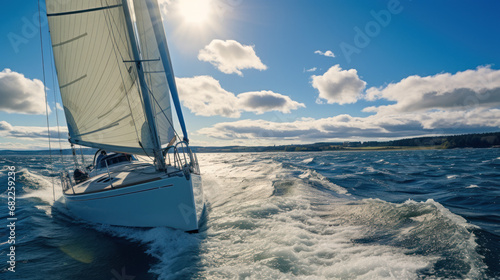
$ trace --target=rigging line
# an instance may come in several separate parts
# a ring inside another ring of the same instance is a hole
[[[141,24],[143,35],[143,40],[141,40],[144,44],[144,48],[143,53],[149,55],[154,52],[154,57],[158,56],[159,57],[159,53],[155,52],[155,49],[150,49],[148,45],[148,41],[146,37],[147,35],[146,25],[147,21],[147,17],[144,16],[144,14],[140,14],[142,25]],[[148,90],[149,94],[153,97],[158,108],[163,112],[163,110],[159,103],[152,92],[151,88],[153,88],[155,80],[153,79],[153,75],[144,73],[149,83]],[[143,67],[143,71],[145,70],[152,69],[153,65],[157,66],[157,63],[151,63],[153,64],[145,63],[147,64],[142,64],[144,68]],[[160,125],[156,119],[157,112],[156,111],[156,106],[152,106],[152,108],[155,112],[155,121],[158,130]],[[142,5],[142,10],[139,12],[143,12],[148,7],[144,7],[145,2],[140,2],[140,5]],[[176,134],[175,130],[172,124],[170,123],[171,126],[175,134]],[[161,144],[161,133],[158,136]],[[167,116],[164,117],[170,122]],[[158,57],[158,62],[162,59]],[[137,19],[137,13],[136,15],[136,21]],[[150,32],[152,30],[151,26]],[[140,41],[140,35],[139,38]]]
[[[51,47],[49,53],[51,62],[51,66],[52,84],[54,101],[56,105],[55,106],[56,117],[57,131],[58,138],[59,150],[60,155],[61,165],[63,165],[63,155],[62,151],[61,138],[59,121],[57,104],[56,87],[54,71],[55,66],[54,59],[53,49]],[[62,104],[62,99],[61,102]]]
[[[147,75],[149,81],[148,92],[153,98],[153,99],[158,107],[169,123],[178,139],[181,139],[178,134],[174,127],[173,123],[171,121],[166,115],[164,111],[166,110],[161,107],[161,106],[150,88],[151,87],[153,86],[153,78],[151,74]],[[145,23],[146,25],[146,17],[142,16],[140,16],[142,24],[142,28],[143,34],[146,34]],[[148,41],[145,39],[141,41],[143,41],[145,46],[144,45],[143,54],[149,54]],[[154,67],[148,64],[145,68],[149,69]],[[144,7],[145,2],[140,2],[143,4],[142,9],[147,9],[147,7]],[[136,22],[138,17],[136,13]],[[155,117],[157,114],[157,112],[155,112]],[[138,24],[137,27],[139,26]]]
[[[130,88],[132,88],[135,82],[136,81],[133,81],[131,87],[127,88],[125,84],[125,80],[123,77],[122,70],[119,66],[120,62],[118,58],[117,51],[118,49],[118,55],[119,53],[121,59],[123,60],[123,56],[120,51],[118,47],[113,29],[111,25],[112,25],[111,20],[114,17],[108,16],[110,17],[109,22],[105,14],[105,18],[108,30],[111,34],[112,38],[111,42],[113,45],[113,50],[115,54],[116,60],[117,58],[117,63],[122,81],[123,86],[124,88],[125,96],[127,99],[127,101],[134,125],[134,130],[135,128],[137,138],[139,138],[139,135],[135,121],[131,104],[128,95]],[[115,22],[116,27],[118,28],[118,27]],[[106,3],[107,5],[107,0]]]
[[[44,60],[43,43],[42,30],[41,17],[40,0],[38,0],[38,8],[39,30],[40,38],[41,58],[42,64],[43,80],[43,84],[45,100],[45,110],[47,126],[47,130],[49,143],[49,163],[52,169],[54,169],[53,168],[52,161],[51,138],[50,133],[50,126],[48,112],[49,108],[48,105],[48,99],[46,87],[46,82],[45,67]],[[54,177],[50,176],[52,177],[53,197],[54,202],[55,200],[55,186]]]
[[[82,158],[82,162],[84,170],[85,170],[86,165],[85,163],[85,159],[83,153],[81,144],[80,146],[79,144],[81,157]]]
[[[131,115],[134,126],[134,128],[138,142],[140,143],[139,138],[140,140],[139,135],[133,112],[128,95],[128,90],[125,84],[125,80],[122,73],[121,68],[119,67],[119,71],[122,82],[123,88],[124,86],[125,96],[127,97],[127,101]],[[111,25],[110,24],[107,19],[106,12],[104,12],[105,14],[106,27],[108,28],[108,32],[110,32],[113,39],[111,41],[113,45],[113,51],[117,60],[119,66],[119,62],[118,55],[116,51],[117,47],[117,44],[114,39],[115,39],[114,33],[112,29],[109,25]],[[120,52],[120,57],[123,61],[123,57]],[[141,147],[144,151],[144,149],[141,144]],[[149,157],[147,153],[145,154]],[[132,82],[135,83],[136,81]]]
[[[109,17],[109,24],[111,27],[111,31],[113,28],[112,29],[113,25],[117,28],[118,31],[120,26],[116,23],[114,17],[110,16]],[[118,38],[121,42],[122,44],[127,45],[127,39],[124,40],[121,35],[122,34],[118,33]],[[119,53],[123,61],[123,56],[119,48],[118,49],[118,53]],[[113,39],[115,40],[116,38],[113,31]],[[109,1],[105,0],[106,4],[108,4],[108,2]],[[118,45],[116,42],[114,43],[117,45]],[[124,29],[126,29],[125,27]],[[102,1],[101,2],[102,4]],[[122,26],[123,28],[123,25]],[[109,30],[109,27],[108,28]]]
[[[141,142],[142,141],[138,141],[138,143],[146,155],[150,160],[156,160],[156,158],[152,159],[154,158],[150,156],[149,155],[143,146]]]
[[[148,91],[149,93],[153,98],[158,106],[161,110],[161,111],[171,126],[175,134],[178,138],[179,139],[181,139],[175,129],[173,124],[166,115],[165,113],[165,109],[162,109],[162,108],[157,100],[154,95],[148,87]]]
[[[134,42],[138,49],[138,53],[140,50],[140,43],[136,40],[138,39],[134,31],[134,26],[131,26],[131,30],[128,26],[129,22],[126,22],[127,26],[126,28],[126,32],[131,32],[134,34],[129,35],[130,40],[130,44],[126,44],[129,48],[129,52],[132,51],[133,53],[132,44],[134,44]],[[144,99],[141,95],[142,90],[143,90],[139,75],[140,75],[139,71],[143,71],[144,70],[139,68],[143,66],[139,63],[136,64],[135,81],[136,83],[139,79],[138,91],[143,110],[145,107]],[[149,130],[150,131],[153,142],[155,141],[153,132],[151,129],[152,124],[153,125],[157,125],[155,124],[157,123],[149,124],[149,119],[148,121],[146,114],[145,116],[145,120],[148,124]],[[130,9],[127,4],[123,7],[129,10],[127,10],[128,17],[130,17]],[[132,54],[134,59],[139,59],[134,55],[136,54]],[[145,151],[143,147],[142,146],[142,144],[139,140],[139,144],[140,144],[144,151]],[[124,9],[124,16],[127,17],[127,16]],[[126,17],[124,20],[127,21]],[[146,86],[147,89],[147,83],[145,86]],[[148,157],[150,156],[147,153]],[[123,1],[127,1],[129,0],[125,0]],[[151,106],[151,104],[148,105]],[[133,42],[131,41],[134,40]],[[156,156],[155,159],[156,161]]]

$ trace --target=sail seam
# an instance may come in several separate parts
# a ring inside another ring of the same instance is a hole
[[[60,90],[61,89],[65,87],[69,86],[87,77],[86,73],[85,75],[81,76],[81,77],[76,79],[76,80],[70,82],[64,85],[60,86]]]
[[[84,37],[88,35],[88,34],[86,31],[85,33],[71,39],[52,45],[52,47],[57,47],[74,41]]]
[[[91,12],[97,11],[101,10],[114,8],[122,6],[122,4],[115,4],[117,5],[108,6],[104,6],[95,8],[80,10],[70,11],[66,12],[54,13],[48,13],[47,15],[48,17],[53,16],[59,16],[77,14]]]
[[[124,60],[122,61],[127,63],[130,62],[137,62],[135,63],[140,62],[151,62],[160,61],[160,58],[156,58],[158,59],[149,59],[133,60]]]

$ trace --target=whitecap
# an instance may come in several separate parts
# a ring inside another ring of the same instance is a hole
[[[369,172],[376,172],[378,171],[373,168],[374,167],[369,166],[364,168]]]
[[[49,177],[33,172],[31,172],[26,169],[22,169],[15,173],[18,177],[20,182],[24,184],[23,190],[25,193],[19,197],[22,198],[38,198],[42,200],[51,205],[56,201],[62,197],[62,190],[61,183],[58,177]]]
[[[302,160],[301,163],[306,164],[312,163],[311,162],[315,159],[313,158],[309,158]]]
[[[330,190],[332,190],[339,194],[341,194],[350,195],[345,188],[331,182],[325,177],[314,170],[310,170],[308,169],[300,175],[299,174],[299,178],[303,179],[307,182],[309,181],[313,183],[318,183],[324,187]]]

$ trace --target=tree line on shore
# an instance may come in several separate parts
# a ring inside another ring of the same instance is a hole
[[[323,142],[311,144],[286,145],[272,146],[236,146],[214,147],[204,147],[196,146],[192,147],[193,151],[198,153],[223,152],[269,152],[292,151],[324,151],[347,150],[382,150],[430,148],[441,149],[466,148],[500,148],[500,132],[494,132],[492,133],[466,134],[462,135],[444,136],[426,137],[410,138],[387,141],[368,141],[364,142],[358,141],[332,142]],[[0,151],[0,155],[18,154],[41,155],[49,155],[49,150],[31,151],[19,151],[6,150]],[[84,148],[78,152],[87,155],[93,155],[97,149],[88,148]],[[65,149],[60,152],[65,155],[71,155],[71,149]],[[57,156],[58,152],[53,151],[53,156]]]
[[[387,141],[368,141],[364,142],[358,141],[334,142],[325,142],[310,144],[287,145],[271,146],[237,146],[215,147],[194,147],[195,152],[266,152],[289,151],[320,151],[343,150],[386,150],[412,148],[432,148],[441,149],[464,148],[483,148],[500,147],[500,132],[493,133],[468,134],[462,135],[425,137],[411,138]]]

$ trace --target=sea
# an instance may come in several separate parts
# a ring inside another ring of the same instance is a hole
[[[87,279],[120,280],[165,279],[500,279],[500,149],[456,149],[452,150],[415,150],[258,153],[213,153],[199,154],[206,204],[201,231],[194,234],[162,227],[142,229],[93,224],[74,218],[61,201],[61,186],[55,172],[71,165],[71,157],[28,155],[0,156],[0,256],[0,279]],[[15,166],[15,212],[10,215],[8,207],[8,166]],[[8,262],[12,244],[7,243],[13,231],[15,240],[15,272],[10,271]],[[9,218],[15,218],[15,230],[9,229]]]

